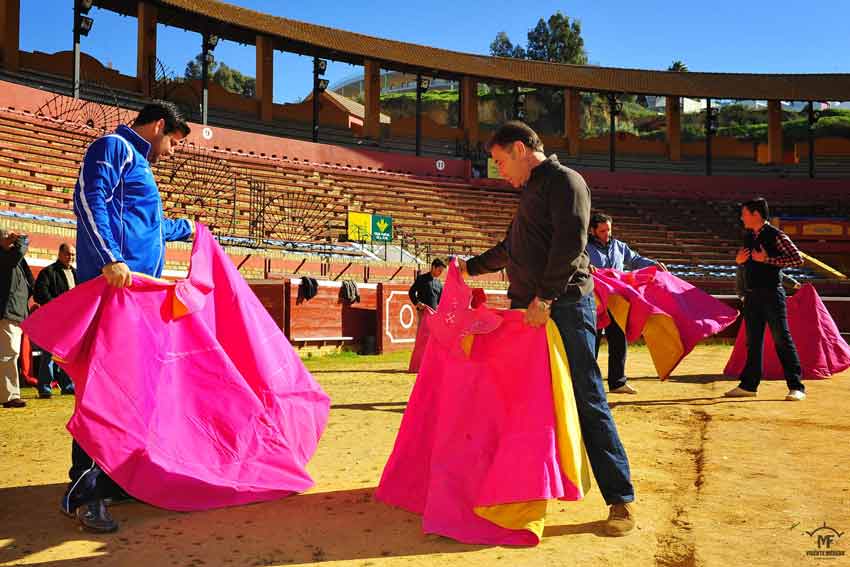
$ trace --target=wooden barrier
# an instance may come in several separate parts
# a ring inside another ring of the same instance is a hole
[[[389,352],[406,349],[412,349],[414,344],[417,330],[417,314],[409,299],[408,294],[409,285],[391,284],[378,284],[377,303],[377,322],[380,329],[376,329],[377,349],[379,353]]]

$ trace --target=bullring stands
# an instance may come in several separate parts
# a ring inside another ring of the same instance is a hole
[[[233,210],[232,219],[221,230],[237,239],[267,239],[270,234],[285,235],[308,231],[310,239],[300,241],[336,246],[339,254],[372,262],[381,258],[356,247],[344,247],[347,210],[385,214],[394,217],[398,246],[416,247],[420,258],[477,253],[501,239],[518,202],[518,193],[502,183],[455,178],[435,178],[304,162],[292,156],[261,156],[247,150],[215,150],[187,145],[176,156],[156,167],[165,208],[180,214],[206,214],[197,205],[209,204],[209,184],[198,184],[189,178],[202,169],[211,180],[223,180],[214,201],[219,207]],[[646,178],[636,185],[626,177],[601,177],[585,172],[593,189],[593,207],[613,215],[616,235],[647,256],[663,261],[683,276],[697,280],[721,279],[729,288],[732,260],[739,238],[735,200],[749,195],[726,192],[715,199],[689,189],[688,181],[673,186],[661,179],[647,188]],[[82,153],[95,134],[83,128],[8,109],[0,113],[0,203],[6,211],[39,215],[55,224],[72,222],[72,191]],[[848,212],[847,199],[837,201],[832,193],[806,195],[805,199],[778,190],[768,198],[781,198],[779,208],[795,212],[829,204],[832,210]],[[252,225],[257,216],[256,186],[263,188],[266,224],[262,227]],[[807,270],[795,274],[803,279],[815,276]],[[274,247],[275,242],[264,242],[264,247]],[[268,218],[276,223],[271,231]]]

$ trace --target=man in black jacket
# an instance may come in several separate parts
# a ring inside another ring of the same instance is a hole
[[[459,262],[461,270],[472,276],[507,269],[511,308],[525,308],[525,323],[531,326],[544,326],[551,316],[561,335],[568,359],[582,434],[592,469],[604,498],[610,508],[605,530],[608,535],[619,536],[629,533],[635,526],[634,489],[631,482],[629,463],[606,399],[602,378],[595,356],[596,328],[596,310],[586,248],[590,210],[590,191],[581,175],[559,163],[554,155],[546,159],[539,136],[523,122],[508,122],[495,132],[488,143],[488,148],[503,178],[516,188],[522,188],[519,205],[504,240],[481,255]]]
[[[741,204],[741,217],[746,233],[744,245],[738,252],[736,258],[740,276],[738,286],[742,295],[744,320],[747,338],[747,361],[740,378],[740,385],[725,393],[726,397],[755,397],[762,375],[762,355],[765,327],[769,326],[774,342],[777,355],[783,367],[789,392],[784,399],[791,401],[802,401],[806,398],[800,360],[788,326],[786,300],[786,295],[782,285],[782,268],[800,266],[804,261],[798,249],[786,234],[768,223],[769,213],[768,205],[765,199],[759,198]]]
[[[439,279],[447,265],[440,259],[434,259],[431,264],[430,272],[419,275],[409,289],[409,298],[418,311],[422,311],[427,306],[436,311],[438,306],[442,292],[442,283]]]
[[[28,248],[28,237],[4,230],[0,230],[0,375],[0,402],[4,408],[18,408],[26,406],[26,402],[20,398],[19,372],[17,365],[21,345],[22,333],[20,324],[29,312],[28,305],[33,286],[33,275],[24,257]]]
[[[34,298],[37,303],[42,306],[76,286],[76,270],[72,265],[75,255],[75,248],[66,243],[62,243],[59,247],[57,261],[41,270],[35,282]],[[38,390],[40,398],[50,398],[52,394],[51,383],[57,380],[63,394],[74,394],[74,386],[67,374],[52,361],[52,355],[42,349],[38,375]]]

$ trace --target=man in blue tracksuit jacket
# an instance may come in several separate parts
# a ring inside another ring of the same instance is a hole
[[[589,224],[590,233],[586,249],[590,260],[591,270],[609,268],[621,271],[638,269],[650,266],[657,266],[662,270],[666,271],[664,264],[642,256],[630,249],[627,244],[612,237],[612,217],[601,213],[594,213],[591,217]],[[608,367],[608,384],[610,393],[621,393],[636,394],[637,390],[627,383],[625,368],[627,349],[627,341],[624,333],[611,316],[611,322],[603,331],[607,338],[609,354]],[[598,357],[602,334],[602,329],[597,331],[596,353]]]
[[[129,287],[133,271],[157,277],[161,276],[165,262],[165,242],[190,239],[194,232],[194,224],[187,219],[175,220],[164,218],[159,190],[149,167],[161,157],[173,154],[176,144],[191,131],[176,106],[168,102],[156,101],[142,108],[132,127],[121,125],[115,132],[95,140],[86,151],[74,193],[74,211],[77,218],[77,280],[79,284],[103,275],[111,286]],[[72,466],[69,472],[71,481],[60,507],[65,514],[77,517],[86,530],[103,533],[115,531],[118,527],[105,506],[105,499],[121,497],[123,493],[74,440],[72,447]]]

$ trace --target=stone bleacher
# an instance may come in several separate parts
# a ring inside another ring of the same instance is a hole
[[[280,158],[264,158],[237,151],[221,151],[188,146],[175,156],[156,167],[166,210],[194,213],[185,193],[187,173],[174,165],[196,153],[234,176],[233,193],[221,199],[231,199],[235,214],[229,234],[239,240],[258,236],[252,230],[251,182],[261,182],[269,195],[280,199],[278,206],[303,206],[307,216],[322,202],[324,229],[317,242],[337,249],[335,253],[369,261],[369,256],[360,249],[338,241],[346,231],[346,211],[355,210],[393,216],[397,234],[420,247],[421,260],[455,254],[466,255],[482,252],[502,238],[518,203],[519,193],[503,184],[455,179],[424,178],[395,173],[358,171],[348,167],[311,164]],[[716,201],[689,194],[685,189],[671,190],[668,195],[651,194],[618,186],[593,186],[593,207],[614,217],[614,234],[645,256],[664,262],[677,274],[695,280],[724,280],[729,290],[734,256],[740,240],[736,207],[727,195]],[[73,219],[71,196],[84,149],[96,134],[21,112],[0,111],[0,208],[62,221]],[[813,201],[790,197],[782,203],[789,208]],[[812,272],[797,271],[797,278],[811,278]],[[290,212],[280,222],[299,217]],[[264,242],[264,247],[275,248],[275,242]]]

